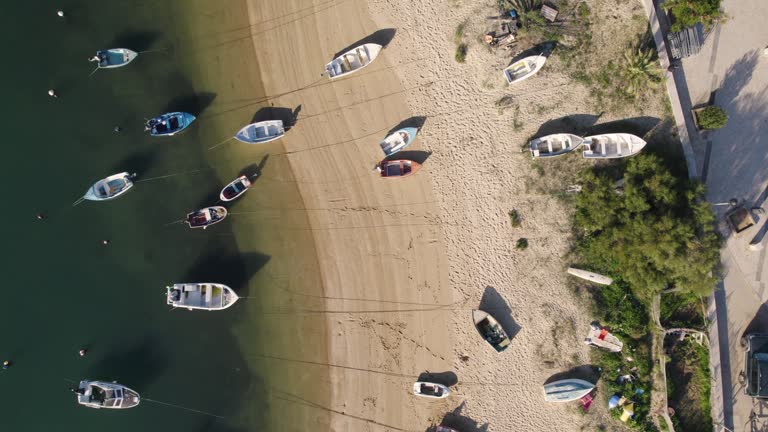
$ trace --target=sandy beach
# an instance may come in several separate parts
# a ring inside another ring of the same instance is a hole
[[[604,407],[594,407],[587,417],[575,405],[545,404],[540,386],[551,376],[588,363],[588,347],[581,342],[591,319],[569,286],[564,272],[570,241],[570,211],[552,191],[565,185],[537,176],[522,146],[544,121],[573,114],[598,114],[582,106],[588,91],[557,71],[557,61],[514,92],[507,89],[501,71],[512,56],[491,53],[475,39],[484,32],[484,16],[496,12],[488,3],[464,1],[417,1],[272,0],[247,2],[252,38],[265,91],[272,106],[298,112],[298,121],[282,140],[287,154],[270,156],[270,160],[287,160],[294,173],[316,249],[324,302],[322,308],[304,312],[326,318],[328,350],[326,363],[302,366],[328,376],[330,404],[302,401],[307,418],[329,413],[330,431],[392,430],[423,431],[441,422],[462,431],[585,430],[597,429],[606,415]],[[395,126],[414,117],[427,118],[416,141],[408,150],[425,160],[423,171],[405,180],[383,180],[370,170],[383,157],[377,143]],[[368,68],[346,79],[331,82],[320,76],[324,65],[339,52],[370,35],[395,34],[381,56]],[[478,336],[470,320],[472,309],[490,309],[513,336],[512,347],[498,355]],[[615,6],[596,4],[596,12],[610,18],[595,36],[611,55],[620,56],[625,40],[613,40],[613,29],[642,11],[639,2]],[[411,393],[412,383],[426,371],[456,383],[452,397],[441,401],[418,400]],[[469,19],[466,32],[471,43],[466,65],[454,62],[453,32],[458,24]],[[494,103],[505,94],[513,94],[518,109],[502,112]],[[510,227],[508,212],[515,208],[522,216],[521,228]],[[661,114],[661,106],[635,108],[635,114]],[[515,251],[515,241],[524,236],[531,244],[526,251]],[[273,171],[274,176],[263,181],[292,181]]]

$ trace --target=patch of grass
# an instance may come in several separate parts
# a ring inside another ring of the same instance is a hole
[[[456,47],[455,58],[456,62],[461,63],[465,63],[465,61],[468,49],[468,45],[465,43],[461,43]]]
[[[539,177],[544,177],[545,173],[545,170],[541,163],[540,164],[538,160],[534,160],[532,165]]]
[[[457,26],[454,33],[454,42],[457,44],[461,44],[465,35],[465,30],[467,22],[465,21],[464,21],[457,25]]]
[[[667,366],[668,389],[669,403],[675,410],[675,427],[680,426],[679,430],[699,432],[712,432],[710,395],[711,385],[709,366],[709,352],[707,347],[700,345],[688,337],[682,341],[677,342],[675,338],[669,337],[675,341],[669,349],[670,360]]]
[[[521,224],[521,219],[518,211],[514,209],[510,210],[508,214],[510,218],[510,220],[512,227],[519,227]]]
[[[662,325],[666,328],[678,328],[682,327],[691,328],[702,330],[706,330],[706,323],[705,318],[702,314],[703,309],[701,300],[696,294],[681,292],[662,294],[660,305],[660,318]]]
[[[517,132],[518,131],[519,131],[523,128],[524,124],[519,118],[520,114],[520,109],[519,105],[516,105],[514,114],[513,119],[513,130]]]
[[[515,248],[519,250],[526,250],[529,244],[527,239],[525,238],[519,238],[516,243]]]

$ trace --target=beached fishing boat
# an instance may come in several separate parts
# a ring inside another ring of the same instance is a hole
[[[479,310],[473,310],[472,315],[473,321],[476,328],[485,341],[493,347],[498,352],[502,352],[509,346],[511,342],[508,336],[496,319],[486,312]]]
[[[584,138],[582,154],[584,158],[596,158],[605,159],[620,158],[632,156],[640,152],[646,146],[646,141],[632,134],[620,133],[614,134],[607,134],[591,136]]]
[[[446,398],[450,395],[450,391],[447,386],[440,384],[436,383],[422,382],[416,382],[413,386],[413,394],[417,396],[438,399]]]
[[[610,285],[613,281],[610,277],[580,269],[570,267],[566,272],[570,274],[583,279],[597,284],[606,285]]]
[[[227,216],[227,209],[221,206],[213,206],[211,207],[207,207],[187,214],[186,222],[190,228],[203,228],[203,229],[220,222]]]
[[[225,285],[216,283],[178,283],[171,286],[167,286],[167,304],[174,307],[185,308],[189,310],[197,309],[204,310],[221,310],[226,309],[233,305],[239,298],[232,289]]]
[[[580,399],[592,392],[596,385],[580,379],[565,379],[546,384],[544,386],[544,397],[547,402],[568,402]]]
[[[326,65],[324,75],[328,75],[331,80],[342,77],[347,76],[364,68],[374,61],[381,51],[382,46],[374,43],[369,43],[357,47],[341,55]]]
[[[78,389],[73,391],[77,394],[77,402],[82,405],[92,408],[101,409],[125,409],[134,407],[138,405],[140,401],[140,397],[138,393],[123,385],[116,383],[111,383],[100,381],[92,381],[84,380],[79,383]]]
[[[621,352],[623,348],[623,343],[606,329],[591,323],[589,332],[585,340],[586,344],[605,349],[614,352]]]
[[[236,139],[242,142],[250,144],[261,144],[270,142],[281,138],[285,132],[283,122],[282,120],[270,120],[250,124],[243,127],[235,136]]]
[[[380,142],[380,146],[385,155],[389,156],[404,149],[413,142],[416,136],[417,132],[416,128],[409,127],[398,130]]]
[[[94,201],[104,201],[114,199],[122,195],[132,188],[134,184],[132,181],[136,174],[130,174],[127,172],[122,172],[100,180],[93,184],[87,191],[83,197],[84,199]]]
[[[138,53],[129,49],[121,48],[110,49],[97,51],[95,56],[88,60],[92,62],[97,62],[98,68],[116,68],[125,66],[134,60],[138,55]]]
[[[563,133],[550,135],[534,139],[529,144],[530,150],[533,158],[545,158],[563,155],[577,148],[582,142],[584,138],[571,134]]]
[[[193,123],[197,119],[194,115],[182,112],[172,112],[170,113],[166,113],[148,120],[145,125],[145,131],[149,131],[151,136],[173,136],[183,131]]]
[[[409,176],[421,169],[422,165],[417,162],[408,160],[391,160],[389,161],[383,161],[376,165],[375,170],[379,171],[379,172],[383,178],[400,178]]]
[[[252,184],[247,176],[243,175],[233,181],[223,188],[220,194],[220,199],[226,202],[231,201],[237,198],[248,190]]]
[[[457,430],[449,427],[443,426],[437,426],[435,430],[435,432],[460,432]]]
[[[539,55],[537,56],[532,56],[524,58],[512,64],[503,70],[505,78],[509,84],[520,82],[536,74],[543,66],[547,59],[544,55]]]

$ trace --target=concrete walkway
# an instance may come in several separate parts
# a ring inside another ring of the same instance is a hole
[[[722,255],[724,279],[717,287],[709,308],[711,363],[713,375],[712,403],[714,423],[733,431],[763,430],[768,424],[768,410],[745,395],[738,377],[743,368],[744,354],[738,343],[745,331],[768,331],[768,316],[760,316],[766,308],[759,308],[768,298],[768,293],[762,280],[768,269],[765,250],[753,251],[748,248],[750,242],[761,242],[768,227],[764,217],[749,231],[739,238],[731,236],[723,221],[728,205],[718,205],[736,197],[747,208],[764,206],[768,192],[768,59],[762,56],[762,50],[768,43],[768,3],[764,0],[724,0],[722,6],[729,17],[727,22],[713,30],[699,54],[683,61],[683,67],[676,70],[667,81],[667,87],[691,177],[705,182],[708,188],[707,199],[712,202],[726,240]],[[730,116],[729,125],[704,137],[695,130],[690,112],[692,107],[710,101],[723,107]],[[662,35],[666,23],[663,14],[660,20],[651,0],[642,0],[648,15],[663,67],[667,67],[667,54]]]

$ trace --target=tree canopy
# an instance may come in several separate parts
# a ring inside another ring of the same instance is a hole
[[[698,200],[704,193],[703,185],[674,177],[659,157],[652,155],[637,155],[629,161],[624,172],[624,192],[617,193],[613,179],[589,169],[582,174],[582,193],[577,197],[575,221],[578,238],[578,251],[583,259],[595,269],[620,279],[627,283],[639,298],[648,299],[654,294],[668,287],[676,287],[702,295],[710,294],[716,280],[714,273],[719,260],[720,239],[715,230],[713,213],[706,202]]]
[[[692,27],[698,23],[702,23],[705,28],[709,29],[719,20],[723,18],[723,14],[720,9],[721,0],[667,0],[662,3],[662,7],[666,10],[671,13],[674,19],[670,29],[674,32],[678,32],[686,28]]]

